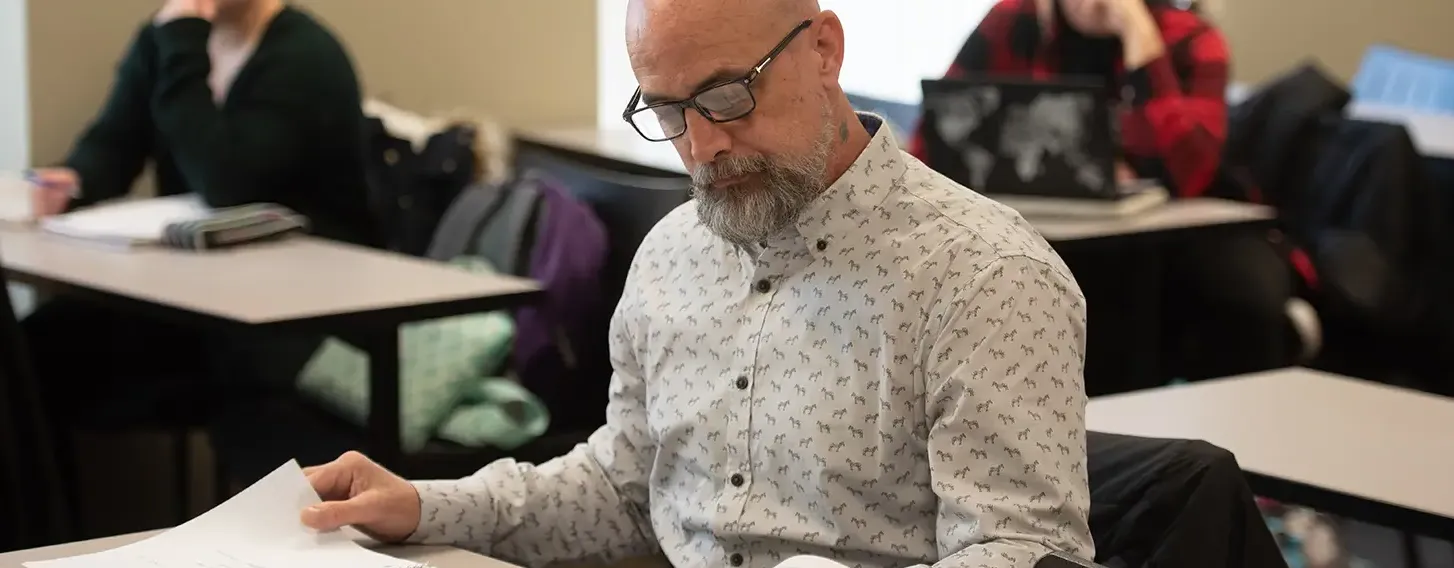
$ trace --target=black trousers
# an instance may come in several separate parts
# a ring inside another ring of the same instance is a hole
[[[1210,234],[1165,246],[1128,249],[1115,245],[1068,249],[1062,253],[1087,299],[1088,323],[1086,377],[1088,393],[1093,396],[1156,387],[1173,378],[1203,379],[1286,366],[1293,349],[1284,307],[1295,291],[1294,274],[1280,254],[1259,230]],[[1159,362],[1156,378],[1149,381],[1135,375],[1133,361],[1154,356]],[[1153,354],[1137,341],[1137,326],[1155,325],[1160,338]],[[1155,322],[1139,321],[1147,302],[1154,305]]]
[[[289,389],[295,375],[318,345],[319,337],[259,336],[193,327],[123,311],[76,298],[59,297],[44,303],[20,323],[30,350],[43,400],[61,420],[89,422],[147,412],[168,396],[184,395],[220,400],[246,392],[260,394]],[[185,404],[184,410],[202,410],[197,405]]]
[[[58,297],[44,303],[20,323],[31,355],[41,401],[49,418],[63,486],[71,492],[71,505],[77,508],[78,462],[71,434],[77,427],[107,429],[152,426],[176,428],[202,426],[212,414],[230,405],[291,391],[295,376],[316,348],[321,338],[284,336],[261,337],[196,328],[118,310],[76,298]]]
[[[1287,302],[1297,293],[1296,277],[1286,259],[1261,231],[1246,231],[1199,239],[1172,251],[1168,260],[1163,304],[1168,334],[1176,343],[1168,343],[1168,371],[1177,376],[1193,380],[1218,377],[1283,367],[1291,362],[1298,346],[1286,313]]]

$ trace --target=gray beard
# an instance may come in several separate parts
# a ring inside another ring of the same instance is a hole
[[[825,121],[825,127],[810,153],[800,156],[770,158],[763,156],[725,158],[696,168],[692,173],[693,191],[700,223],[719,237],[740,246],[749,246],[775,236],[795,223],[806,209],[824,190],[828,157],[831,152],[834,130],[830,121]],[[709,188],[715,180],[734,177],[746,174],[756,174],[748,181],[721,191]]]

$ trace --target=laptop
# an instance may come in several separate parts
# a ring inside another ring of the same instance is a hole
[[[1115,175],[1120,143],[1109,92],[1102,82],[1082,79],[1039,80],[986,76],[923,81],[922,133],[928,165],[953,180],[1012,205],[1023,214],[1040,213],[1062,215],[1118,215],[1141,210],[1166,200],[1166,191],[1154,182],[1118,183]]]

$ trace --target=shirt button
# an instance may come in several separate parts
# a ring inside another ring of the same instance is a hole
[[[729,557],[729,561],[732,566],[740,566],[743,564],[744,560],[743,556],[739,553],[734,553]]]
[[[739,390],[743,390],[747,389],[749,385],[749,379],[745,376],[740,376],[736,378],[735,385]]]
[[[730,483],[735,487],[741,487],[745,481],[744,477],[740,474],[733,474],[730,478]]]
[[[760,293],[766,293],[770,291],[772,286],[769,280],[763,279],[758,281],[755,285],[755,289]]]
[[[815,245],[816,250],[821,252],[825,250],[828,246],[827,240],[822,239],[818,239]]]

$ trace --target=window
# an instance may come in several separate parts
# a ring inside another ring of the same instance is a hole
[[[847,54],[841,77],[842,86],[851,93],[916,105],[919,101],[921,79],[941,76],[965,40],[995,0],[913,0],[891,4],[874,0],[820,0],[821,6],[838,14],[845,28]],[[621,128],[620,112],[636,85],[624,47],[624,25],[627,0],[598,0],[598,125],[607,128]]]

